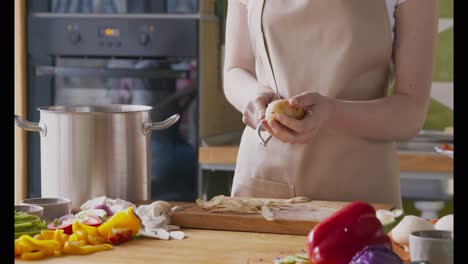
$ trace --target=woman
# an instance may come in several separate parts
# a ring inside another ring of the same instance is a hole
[[[437,0],[229,0],[226,26],[225,88],[225,94],[230,103],[243,113],[243,122],[247,125],[242,136],[232,190],[232,196],[287,198],[295,196],[305,196],[315,200],[360,201],[388,203],[401,207],[400,181],[398,157],[394,141],[415,136],[423,125],[429,102],[437,34]],[[288,98],[290,103],[307,111],[305,118],[299,121],[280,114],[277,121],[267,122],[263,119],[267,103],[280,98]],[[266,131],[273,136],[266,147],[259,144],[255,129],[260,122]],[[388,89],[395,84],[391,95]]]

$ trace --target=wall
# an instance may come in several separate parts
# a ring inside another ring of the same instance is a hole
[[[15,10],[14,17],[14,39],[15,43],[14,58],[15,62],[14,69],[14,78],[15,114],[26,118],[26,55],[25,12],[25,0],[14,0],[14,6]],[[27,198],[26,179],[27,174],[26,157],[26,146],[27,142],[26,131],[15,126],[15,144],[14,146],[15,152],[14,156],[15,160],[15,172],[14,176],[15,180],[15,204],[19,203],[20,200]]]

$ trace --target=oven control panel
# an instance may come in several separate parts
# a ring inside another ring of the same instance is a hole
[[[198,52],[198,28],[199,20],[192,17],[167,17],[161,16],[156,18],[124,17],[112,17],[106,18],[75,16],[32,16],[29,23],[36,23],[33,27],[29,27],[33,34],[39,38],[35,48],[45,51],[51,55],[63,55],[67,56],[81,55],[90,56],[94,55],[101,56],[152,56],[196,57]],[[48,28],[47,32],[33,32],[39,28]]]

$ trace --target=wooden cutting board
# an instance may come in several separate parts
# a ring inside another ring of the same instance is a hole
[[[310,202],[294,204],[287,208],[276,211],[272,211],[276,220],[270,221],[265,220],[262,215],[258,214],[222,213],[211,213],[199,207],[196,203],[180,202],[169,202],[173,206],[183,206],[184,210],[173,214],[171,218],[171,224],[186,228],[234,231],[241,231],[280,234],[299,235],[307,235],[313,226],[319,223],[344,206],[348,204],[347,202],[315,201]],[[371,204],[377,209],[391,210],[394,206],[390,204]],[[137,205],[144,204],[149,204],[153,201],[144,201],[136,203]]]

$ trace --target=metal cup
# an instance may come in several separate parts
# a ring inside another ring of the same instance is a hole
[[[453,263],[453,232],[449,231],[441,230],[426,230],[420,231],[412,232],[409,237],[409,245],[410,255],[411,261],[427,261],[432,264],[449,264]]]

